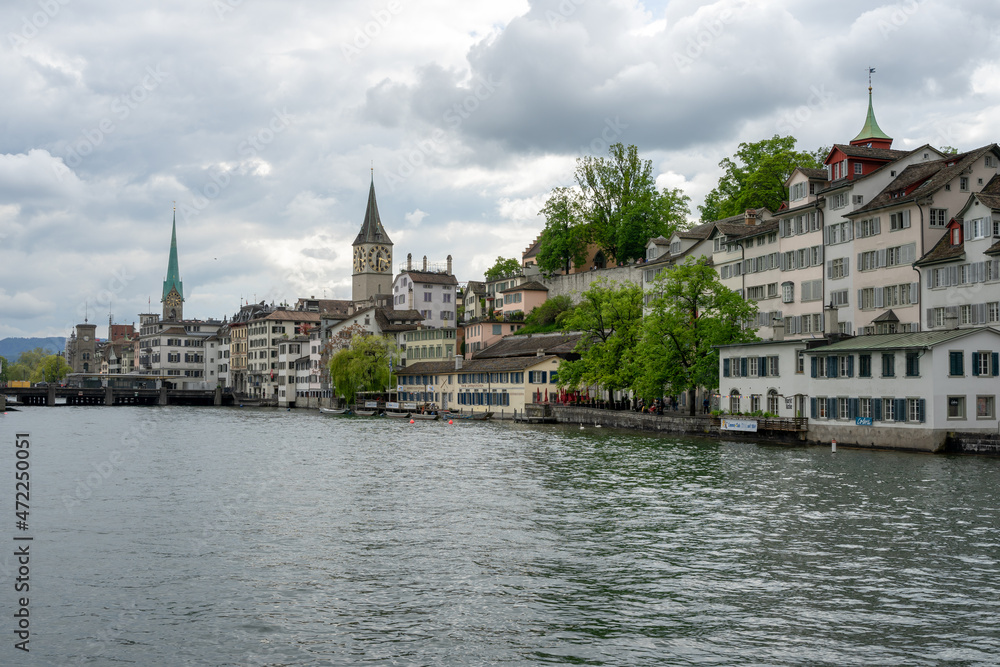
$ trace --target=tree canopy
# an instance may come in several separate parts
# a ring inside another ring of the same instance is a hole
[[[654,282],[650,292],[653,296],[649,311],[643,321],[637,358],[642,369],[635,387],[638,393],[648,399],[660,396],[666,387],[671,393],[688,391],[691,414],[695,411],[695,391],[696,387],[717,388],[719,359],[717,345],[755,341],[757,337],[753,329],[742,326],[757,313],[757,303],[746,301],[738,294],[721,283],[715,270],[705,258],[690,258],[684,263],[663,272]]]
[[[41,347],[37,347],[32,350],[22,352],[16,363],[9,365],[4,361],[4,381],[27,381],[36,382],[61,380],[71,370],[61,355],[53,354]],[[54,376],[58,374],[57,370],[65,367],[65,372],[52,379],[45,378],[43,367],[47,360]],[[54,358],[61,360],[61,365],[55,361],[49,361]]]
[[[554,189],[540,212],[546,219],[546,225],[541,234],[536,261],[540,269],[549,275],[560,271],[568,273],[573,266],[580,266],[586,261],[590,234],[590,230],[583,212],[579,193],[571,188],[560,187]]]
[[[498,256],[497,260],[491,268],[485,271],[485,277],[486,281],[492,281],[512,277],[518,275],[522,269],[520,262],[516,259],[512,258],[505,258]]]
[[[705,203],[699,207],[702,222],[708,222],[743,213],[747,209],[764,207],[775,212],[789,196],[784,184],[796,167],[811,168],[821,167],[828,149],[821,148],[814,152],[795,150],[796,138],[775,135],[771,138],[751,143],[740,143],[734,158],[724,158],[718,165],[724,170],[716,187],[705,198]]]
[[[331,357],[329,365],[331,381],[337,394],[345,399],[347,403],[354,403],[358,391],[384,392],[395,385],[395,377],[391,369],[399,363],[398,348],[394,339],[388,336],[355,335],[350,338],[349,347],[340,350]]]
[[[638,368],[635,362],[635,351],[640,338],[643,296],[642,288],[632,282],[616,285],[602,279],[596,281],[582,295],[582,300],[564,321],[564,330],[585,333],[574,351],[581,355],[579,360],[561,362],[559,369],[559,384],[574,389],[582,386],[599,385],[609,392],[609,400],[614,390],[631,388],[636,380]]]
[[[566,295],[558,295],[548,299],[542,304],[531,311],[525,318],[525,326],[517,331],[517,335],[551,332],[561,328],[574,307],[571,298]]]

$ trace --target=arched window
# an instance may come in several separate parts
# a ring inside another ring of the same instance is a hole
[[[779,397],[776,389],[773,388],[768,391],[767,407],[767,411],[775,415],[779,415]]]
[[[730,392],[730,413],[734,414],[740,412],[740,392],[736,389],[732,389]]]

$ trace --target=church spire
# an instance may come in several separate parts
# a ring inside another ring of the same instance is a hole
[[[166,277],[163,283],[162,300],[166,300],[171,291],[175,289],[179,297],[183,300],[183,287],[179,275],[176,235],[176,207],[174,210],[171,241],[167,272]]]
[[[392,244],[381,223],[377,205],[374,187],[373,169],[367,206],[364,219],[360,232],[352,245],[356,246],[365,243],[374,243],[388,245]]]
[[[893,139],[883,132],[878,125],[874,115],[872,97],[871,75],[876,70],[869,66],[869,86],[868,90],[869,94],[868,109],[866,120],[861,132],[851,141],[851,145],[867,144],[871,143],[872,147],[881,148],[889,148]]]

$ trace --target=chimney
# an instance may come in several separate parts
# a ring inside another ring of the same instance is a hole
[[[757,215],[754,209],[747,209],[745,212],[745,225],[757,225]]]
[[[447,257],[447,268],[446,272],[448,275],[452,275],[452,268],[453,260],[451,255],[449,254]]]
[[[838,315],[838,311],[832,301],[824,308],[825,322],[825,333],[827,336],[840,335]]]
[[[536,352],[536,356],[539,357],[545,356],[545,352],[544,348],[538,348]]]
[[[463,367],[463,358],[461,355],[457,354],[455,356],[455,370],[461,370]]]
[[[427,271],[427,255],[423,256],[423,260],[422,271],[425,272]]]
[[[946,311],[944,319],[944,329],[951,330],[958,329],[958,322],[959,320],[957,314],[951,311],[951,306]]]
[[[407,271],[411,271],[412,269],[412,253],[408,253],[407,256]]]
[[[784,323],[782,318],[774,318],[772,325],[772,341],[784,341],[785,328]]]
[[[408,290],[407,299],[407,310],[414,310],[414,302],[413,304],[414,295],[412,283]]]

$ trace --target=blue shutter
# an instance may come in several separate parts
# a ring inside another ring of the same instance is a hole
[[[921,423],[925,422],[925,399],[920,398],[918,403],[919,421]]]
[[[817,375],[817,357],[813,356],[811,359],[811,377],[816,379]]]
[[[541,384],[545,384],[547,380],[547,372],[541,370],[540,375],[540,382]]]
[[[848,419],[855,419],[858,415],[859,399],[855,398],[850,398],[848,401],[849,410]]]
[[[899,422],[906,421],[906,399],[894,399],[895,411],[895,421]]]
[[[747,366],[748,366],[746,357],[740,357],[740,377],[747,377]]]
[[[767,377],[767,357],[761,356],[758,360],[758,377]]]
[[[979,352],[972,352],[972,367],[971,371],[973,376],[979,376]]]
[[[994,352],[991,356],[992,375],[995,377],[1000,375],[1000,353]]]
[[[832,397],[827,399],[827,418],[831,419],[835,418],[837,406],[837,399]]]
[[[730,358],[723,358],[723,377],[730,377]]]
[[[849,355],[847,359],[847,377],[854,377],[854,355]]]
[[[879,398],[872,398],[872,413],[874,421],[882,421],[882,400]]]
[[[811,418],[817,418],[817,399],[813,397],[814,398],[810,398],[810,402]],[[815,358],[813,360],[815,363]]]
[[[838,365],[836,356],[827,356],[827,378],[838,378]]]

